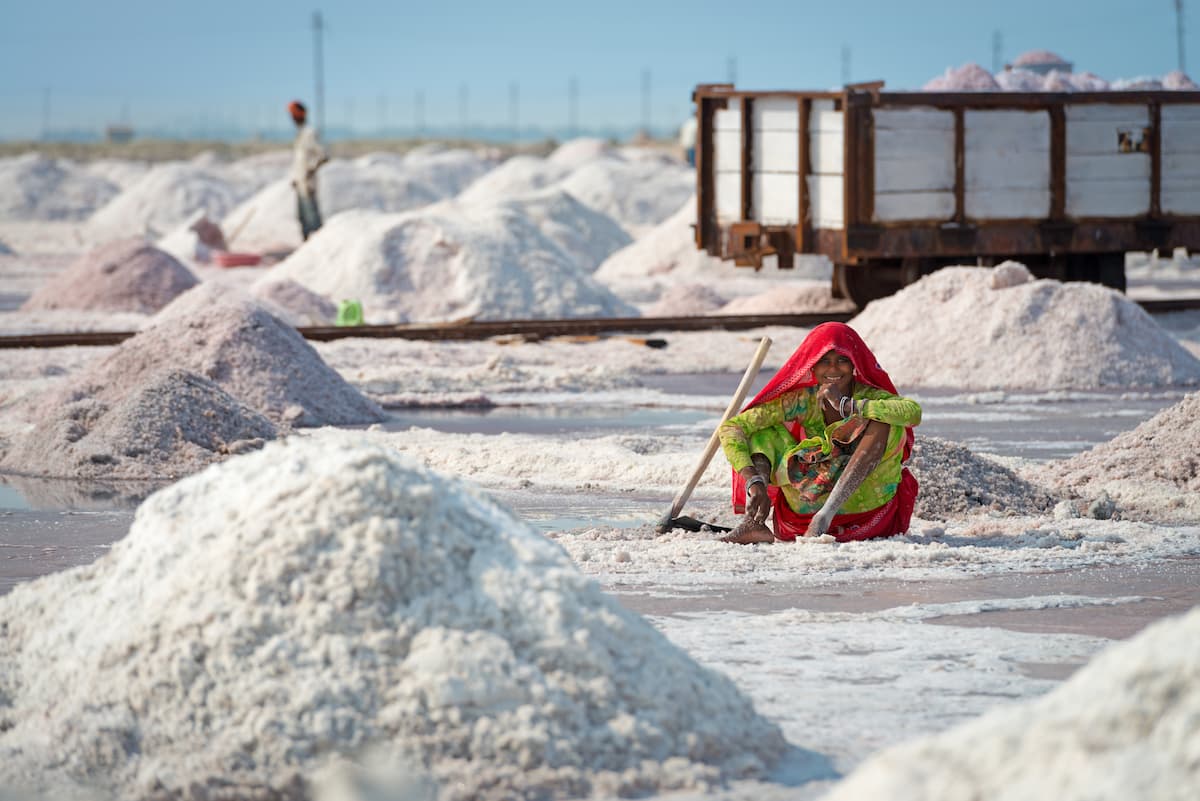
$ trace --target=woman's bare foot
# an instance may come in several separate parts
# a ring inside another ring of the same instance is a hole
[[[765,524],[751,519],[747,519],[734,528],[732,532],[720,540],[723,542],[741,544],[770,543],[774,541],[775,537],[771,530]]]

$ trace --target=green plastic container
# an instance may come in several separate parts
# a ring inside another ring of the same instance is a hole
[[[338,326],[356,326],[363,325],[363,312],[361,302],[357,300],[342,300],[339,304],[335,324]]]

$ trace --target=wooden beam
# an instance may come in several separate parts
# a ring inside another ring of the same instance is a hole
[[[753,99],[744,96],[741,101],[741,220],[751,220],[753,212],[753,154],[753,119],[752,115]]]
[[[1060,103],[1049,107],[1050,123],[1050,220],[1061,220],[1065,218],[1066,196],[1066,122],[1064,106]]]
[[[811,173],[811,144],[810,131],[812,103],[811,98],[804,98],[799,101],[799,160],[798,164],[799,182],[799,198],[798,221],[796,227],[795,239],[797,252],[809,252],[812,245],[812,225],[811,202],[808,179]]]
[[[963,107],[955,107],[954,112],[954,150],[955,182],[954,186],[955,206],[954,220],[960,225],[964,225],[966,220],[965,213],[965,116]]]

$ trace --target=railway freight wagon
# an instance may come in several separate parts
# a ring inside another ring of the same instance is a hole
[[[765,256],[776,256],[780,268],[792,267],[794,254],[824,254],[834,264],[833,292],[862,306],[942,266],[1021,260],[1038,276],[1095,281],[1124,289],[1124,253],[1181,247],[1200,249],[1200,91],[1117,91],[1086,93],[884,92],[881,83],[849,85],[840,91],[744,91],[727,84],[702,84],[694,92],[697,117],[697,246],[713,255],[759,269]]]

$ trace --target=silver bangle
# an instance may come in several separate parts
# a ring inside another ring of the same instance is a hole
[[[839,413],[844,419],[850,416],[845,409],[847,399],[851,401],[851,414],[853,411],[853,399],[849,396],[844,396],[839,400],[838,411]]]
[[[758,484],[762,484],[764,488],[768,485],[766,479],[760,474],[752,477],[746,481],[745,487],[747,494],[749,491],[751,486]]]

